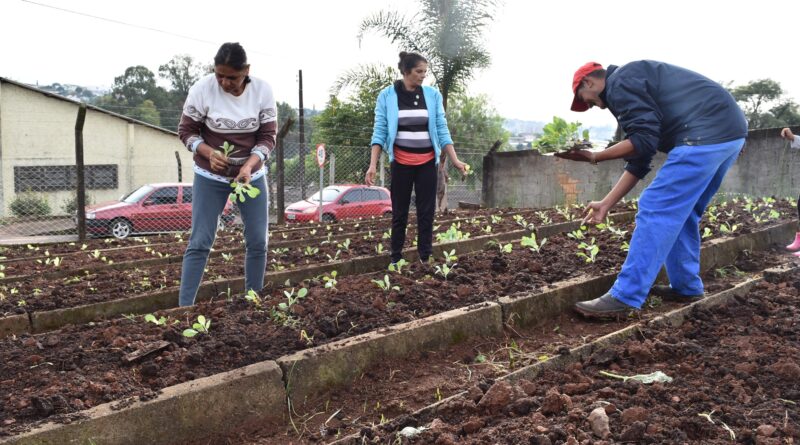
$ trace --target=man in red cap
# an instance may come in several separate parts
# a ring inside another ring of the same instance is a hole
[[[658,61],[642,60],[619,66],[610,65],[606,70],[596,62],[586,63],[574,73],[572,87],[574,98],[570,109],[583,112],[594,106],[611,111],[627,136],[624,140],[600,152],[581,150],[558,154],[560,158],[593,163],[623,158],[626,162],[622,176],[605,198],[587,204],[586,222],[601,223],[609,210],[649,172],[652,158],[657,150],[666,153],[666,160],[651,184],[641,194],[629,252],[615,283],[607,293],[596,299],[578,303],[575,309],[588,318],[613,318],[641,308],[650,291],[666,300],[688,302],[702,298],[704,291],[699,272],[700,241],[699,220],[743,146],[747,132],[746,118],[734,99],[722,86],[706,77],[686,69]],[[666,266],[670,285],[651,287],[662,265]]]

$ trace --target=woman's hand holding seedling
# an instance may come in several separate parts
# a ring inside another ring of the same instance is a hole
[[[230,196],[230,200],[236,202],[234,201],[245,202],[246,197],[255,198],[260,195],[261,191],[257,188],[248,183],[241,183],[234,180],[230,185],[233,189],[233,190]]]

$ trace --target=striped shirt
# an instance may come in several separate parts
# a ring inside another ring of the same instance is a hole
[[[412,92],[406,90],[401,80],[397,80],[394,85],[398,96],[398,130],[395,141],[395,158],[397,162],[406,165],[421,165],[434,158],[434,151],[428,130],[429,117],[422,88]]]

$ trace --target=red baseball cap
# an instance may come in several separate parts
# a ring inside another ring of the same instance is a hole
[[[584,78],[590,73],[596,70],[603,68],[601,64],[594,62],[588,62],[581,66],[575,73],[573,77],[572,89],[574,94],[575,94],[571,108],[572,111],[581,112],[588,110],[590,108],[588,104],[580,100],[577,96],[577,90]]]

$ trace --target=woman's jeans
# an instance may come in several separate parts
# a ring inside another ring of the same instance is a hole
[[[216,237],[218,220],[233,189],[229,184],[209,179],[195,173],[193,186],[192,223],[190,239],[183,258],[179,297],[179,306],[189,306],[194,304],[211,248]],[[265,175],[250,184],[262,192],[255,198],[246,197],[244,202],[237,202],[244,226],[245,248],[245,289],[259,291],[263,288],[266,265],[268,218],[268,194]]]

